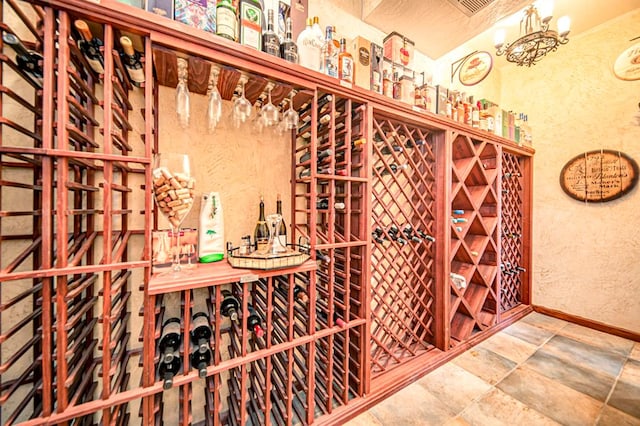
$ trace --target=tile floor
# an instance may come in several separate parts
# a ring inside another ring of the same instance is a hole
[[[526,317],[398,392],[349,422],[347,426],[403,425],[609,425],[613,426],[640,425],[640,344],[533,312]]]

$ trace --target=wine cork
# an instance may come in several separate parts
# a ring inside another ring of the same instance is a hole
[[[182,186],[178,180],[174,177],[173,177],[169,179],[169,182],[174,189],[181,189],[182,187]]]
[[[171,190],[168,192],[168,196],[172,199],[170,200],[175,200],[179,197],[178,196],[175,190]]]
[[[167,206],[172,207],[174,207],[182,204],[184,202],[181,200],[174,200],[172,201],[167,203]]]

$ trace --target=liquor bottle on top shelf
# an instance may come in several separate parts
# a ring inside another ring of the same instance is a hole
[[[137,87],[141,87],[145,80],[144,68],[141,62],[139,53],[134,50],[132,43],[129,37],[123,36],[120,39],[120,43],[123,49],[120,55],[123,64],[129,76],[132,83]]]
[[[240,306],[238,299],[228,290],[222,290],[221,294],[223,298],[222,303],[221,301],[220,311],[223,316],[228,317],[233,321],[237,321],[238,317],[238,313],[237,312]]]
[[[338,54],[341,46],[333,38],[333,26],[326,26],[326,35],[322,50],[322,72],[331,77],[338,78]]]
[[[269,231],[266,222],[264,210],[264,199],[265,198],[261,197],[259,207],[259,218],[257,222],[256,226],[254,230],[254,238],[256,246],[256,250],[260,250],[266,247],[269,239]]]
[[[167,389],[171,388],[173,384],[173,378],[179,371],[181,367],[181,361],[179,353],[179,348],[181,341],[181,328],[180,319],[176,317],[172,317],[164,321],[159,344],[160,358],[158,369],[160,377],[164,382],[163,387]]]
[[[252,306],[248,306],[248,311],[249,315],[247,319],[247,328],[253,332],[255,336],[259,338],[264,335],[264,330],[262,326],[262,321],[260,317]]]
[[[97,74],[104,74],[103,58],[100,49],[103,45],[102,40],[94,37],[89,28],[87,23],[83,20],[75,20],[74,25],[78,31],[82,39],[78,41],[78,46],[81,51],[87,60],[90,66]]]
[[[292,22],[290,16],[286,20],[286,28],[285,37],[280,46],[280,57],[290,62],[294,63],[298,63],[299,60],[298,47],[296,43],[292,38]]]
[[[383,70],[383,95],[390,98],[393,98],[393,82],[391,73],[387,70]]]
[[[308,17],[306,24],[306,28],[298,35],[297,42],[299,57],[299,63],[304,66],[315,71],[320,71],[320,66],[321,50],[322,44],[318,44],[318,39],[315,32],[312,27],[313,23],[313,19]]]
[[[39,86],[42,86],[43,70],[41,62],[43,59],[42,55],[34,51],[27,49],[18,37],[10,33],[5,31],[2,36],[3,42],[12,48],[16,54],[16,63],[19,68],[27,73],[31,77],[32,77]]]
[[[237,22],[236,9],[231,0],[217,0],[216,7],[216,35],[223,37],[232,41],[237,41]]]
[[[280,47],[280,40],[278,36],[274,30],[274,13],[273,9],[268,9],[267,14],[267,29],[262,37],[262,47],[264,52],[273,56],[279,57],[281,56]]]
[[[262,30],[264,18],[261,4],[256,0],[240,0],[239,7],[239,40],[240,44],[262,51]]]
[[[349,83],[353,83],[355,79],[355,66],[353,58],[351,54],[347,51],[346,46],[346,41],[343,37],[340,41],[340,51],[338,55],[338,78],[342,81]]]
[[[282,203],[281,196],[278,192],[277,196],[276,209],[276,213],[280,215],[282,219],[280,222],[278,233],[280,239],[286,243],[287,239],[287,229],[282,211]]]

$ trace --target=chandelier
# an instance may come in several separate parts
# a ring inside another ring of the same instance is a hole
[[[557,50],[559,45],[567,44],[570,24],[570,19],[567,15],[558,19],[558,31],[550,30],[549,23],[552,18],[552,5],[548,2],[541,7],[541,13],[533,4],[524,11],[524,15],[520,22],[520,37],[512,43],[505,43],[505,30],[501,29],[496,32],[494,42],[497,56],[505,55],[507,60],[520,66],[524,65],[530,66],[541,60],[548,53]]]

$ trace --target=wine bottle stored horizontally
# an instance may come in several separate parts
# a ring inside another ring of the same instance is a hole
[[[287,238],[287,229],[286,225],[282,211],[282,203],[281,196],[278,192],[277,196],[276,207],[276,213],[280,215],[282,218],[278,231],[279,238],[283,241],[286,242]]]
[[[256,224],[254,231],[254,240],[256,245],[256,249],[260,250],[266,247],[268,243],[269,239],[269,232],[265,217],[264,208],[264,199],[265,198],[261,197],[259,207],[259,218]]]
[[[343,328],[346,327],[346,322],[339,316],[337,312],[334,312],[333,317],[334,324],[338,326]],[[327,324],[328,324],[328,317],[327,313],[320,309],[316,309],[316,314],[321,321]]]
[[[228,290],[222,290],[221,294],[222,294],[223,299],[220,306],[220,311],[223,316],[228,317],[233,321],[237,321],[238,317],[238,313],[237,312],[240,306],[238,299]]]
[[[262,322],[261,318],[252,306],[248,306],[248,311],[249,315],[247,319],[247,328],[253,332],[255,336],[259,338],[264,335],[264,330],[262,326]]]
[[[192,350],[190,360],[192,368],[198,370],[199,376],[201,378],[205,378],[207,375],[207,368],[212,362],[212,354],[211,349],[207,346],[206,350],[202,351],[194,345],[194,349]]]
[[[201,378],[205,378],[207,373],[206,368],[211,364],[212,358],[211,348],[210,344],[212,335],[213,335],[207,307],[206,296],[206,290],[200,289],[194,290],[193,305],[194,313],[192,317],[192,322],[191,343],[192,347],[190,360],[192,368],[197,369]]]
[[[120,43],[123,49],[120,55],[123,64],[129,76],[132,83],[140,88],[145,81],[144,67],[142,63],[140,54],[134,50],[133,45],[130,38],[123,35],[120,39]]]
[[[173,378],[179,371],[181,367],[181,361],[179,353],[179,349],[181,342],[181,328],[180,319],[176,317],[172,317],[164,321],[159,344],[160,358],[158,369],[160,377],[164,382],[163,387],[167,389],[171,388],[173,384]]]
[[[334,154],[332,149],[326,149],[317,153],[317,161],[320,162]],[[302,163],[310,160],[311,156],[311,153],[312,152],[308,151],[300,157],[300,163]]]
[[[16,54],[16,63],[19,68],[24,71],[37,82],[39,86],[42,86],[43,70],[41,62],[43,59],[42,55],[32,50],[28,50],[17,36],[5,31],[2,37],[4,43],[13,49]]]
[[[93,36],[86,21],[82,20],[77,20],[73,23],[80,34],[82,40],[78,40],[78,46],[85,57],[90,66],[97,74],[104,74],[104,65],[102,53],[100,50],[103,45],[102,40]]]
[[[327,198],[321,198],[317,200],[316,208],[319,210],[325,210],[329,209],[329,199]],[[345,203],[341,202],[335,202],[333,207],[337,210],[342,210],[346,208]]]

